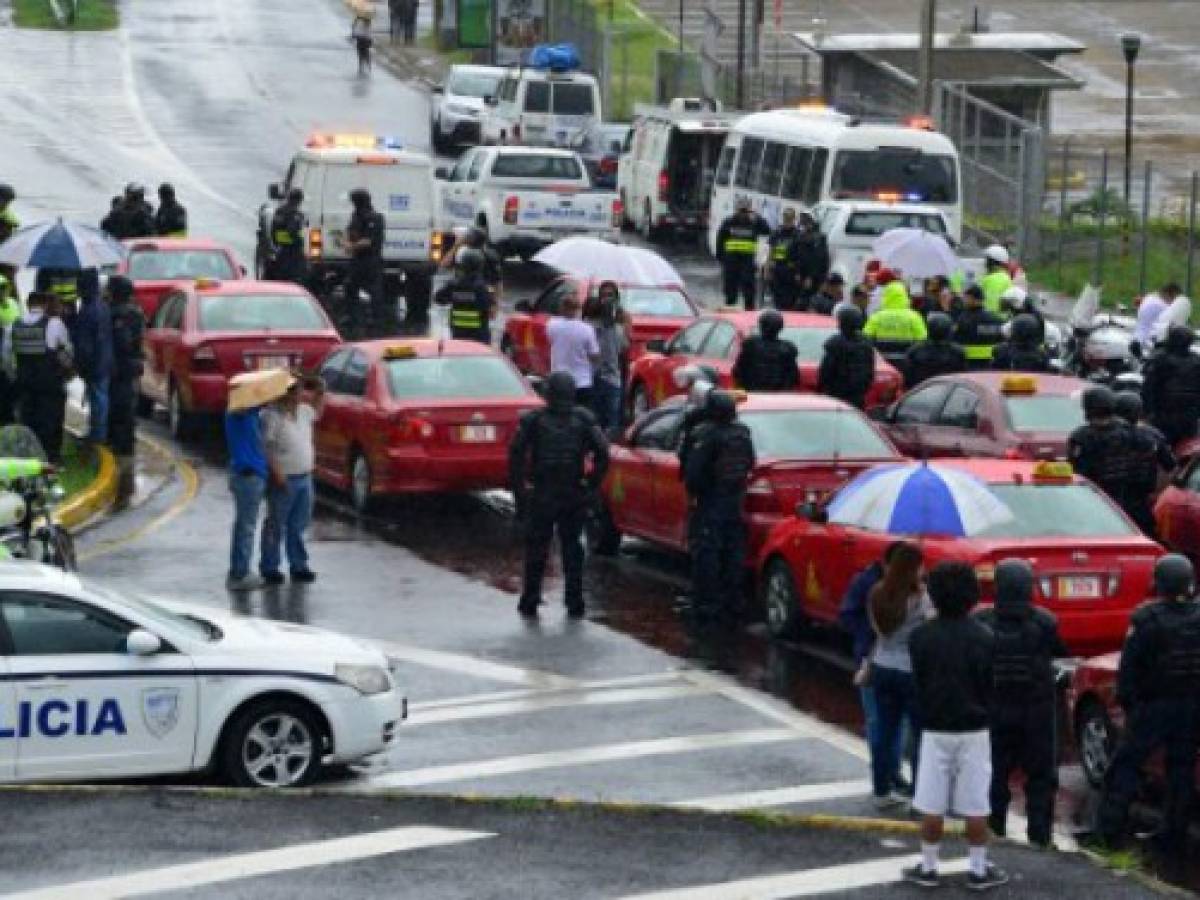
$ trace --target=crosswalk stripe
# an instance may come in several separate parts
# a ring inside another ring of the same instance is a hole
[[[695,886],[627,896],[620,900],[785,900],[789,898],[837,893],[895,883],[902,880],[902,869],[915,863],[920,856],[899,856],[869,860],[830,867]],[[943,876],[967,872],[968,860],[961,859],[942,863],[938,870]]]
[[[646,675],[630,676],[601,680],[580,682],[572,685],[510,690],[457,696],[437,700],[423,701],[409,704],[410,712],[438,709],[449,707],[468,706],[482,703],[524,699],[559,693],[575,693],[676,682],[680,680],[678,670],[667,670]]]
[[[775,728],[693,735],[497,758],[466,763],[387,773],[367,779],[362,786],[363,790],[386,788],[423,786],[557,768],[713,749],[795,740],[799,737],[793,729]]]
[[[671,804],[681,808],[700,809],[713,812],[730,811],[778,806],[797,803],[817,802],[863,796],[872,792],[872,782],[864,779],[811,784],[749,792],[720,795],[683,801]]]
[[[368,640],[388,657],[426,667],[456,672],[490,680],[536,687],[569,687],[578,684],[574,680],[555,673],[500,663],[468,655],[435,650],[390,642]]]
[[[214,857],[192,862],[37,889],[6,896],[6,900],[111,900],[195,887],[293,870],[353,861],[387,854],[457,844],[493,837],[494,833],[435,827],[408,826],[374,832],[259,851]]]
[[[436,709],[410,709],[410,716],[405,728],[438,723],[525,714],[550,709],[566,707],[584,707],[616,704],[661,701],[708,695],[709,691],[701,687],[692,685],[668,685],[656,687],[619,689],[596,692],[583,692],[567,691],[513,700],[489,702]]]

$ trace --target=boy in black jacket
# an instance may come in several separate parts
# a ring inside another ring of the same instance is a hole
[[[939,885],[938,858],[945,816],[951,812],[965,819],[970,860],[968,888],[979,891],[1007,883],[1009,875],[987,860],[988,818],[990,812],[991,754],[988,728],[993,680],[994,637],[989,629],[968,614],[979,599],[979,587],[973,567],[963,562],[943,562],[931,569],[927,588],[938,616],[915,629],[909,644],[918,703],[923,723],[914,806],[923,815],[921,827],[922,860],[904,871],[904,879],[927,888]]]

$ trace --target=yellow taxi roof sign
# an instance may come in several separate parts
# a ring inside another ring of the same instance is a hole
[[[396,360],[417,358],[417,349],[411,345],[403,344],[390,346],[384,350],[383,357],[386,360]]]
[[[1038,385],[1036,377],[1028,374],[1005,376],[1001,381],[1000,390],[1004,395],[1025,394],[1036,394]]]
[[[1075,474],[1072,466],[1069,462],[1043,460],[1035,464],[1033,471],[1033,477],[1035,481],[1053,481],[1058,482],[1071,481]]]
[[[212,289],[220,286],[220,281],[217,279],[209,277],[198,277],[194,279],[195,288],[203,290],[206,289]]]
[[[730,392],[736,404],[745,403],[748,398],[748,394],[746,390],[739,388],[730,389]]]

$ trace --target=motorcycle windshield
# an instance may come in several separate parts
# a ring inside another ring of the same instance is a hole
[[[0,459],[33,459],[43,462],[47,462],[47,457],[40,442],[32,430],[23,425],[15,424],[0,427]]]
[[[1068,318],[1070,325],[1077,329],[1086,329],[1091,325],[1098,311],[1100,302],[1100,290],[1092,285],[1086,285],[1080,294]]]

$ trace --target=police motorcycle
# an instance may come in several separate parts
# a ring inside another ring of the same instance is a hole
[[[1118,307],[1118,314],[1099,312],[1100,290],[1088,284],[1081,293],[1068,317],[1067,323],[1071,331],[1066,341],[1065,370],[1079,377],[1120,390],[1140,390],[1142,382],[1140,350],[1135,339],[1135,320],[1124,314],[1124,307]]]
[[[57,478],[57,470],[48,463],[37,437],[26,426],[14,425],[0,428],[0,560],[33,560],[73,572],[77,567],[73,537],[68,530],[56,521],[54,508],[66,495]]]

